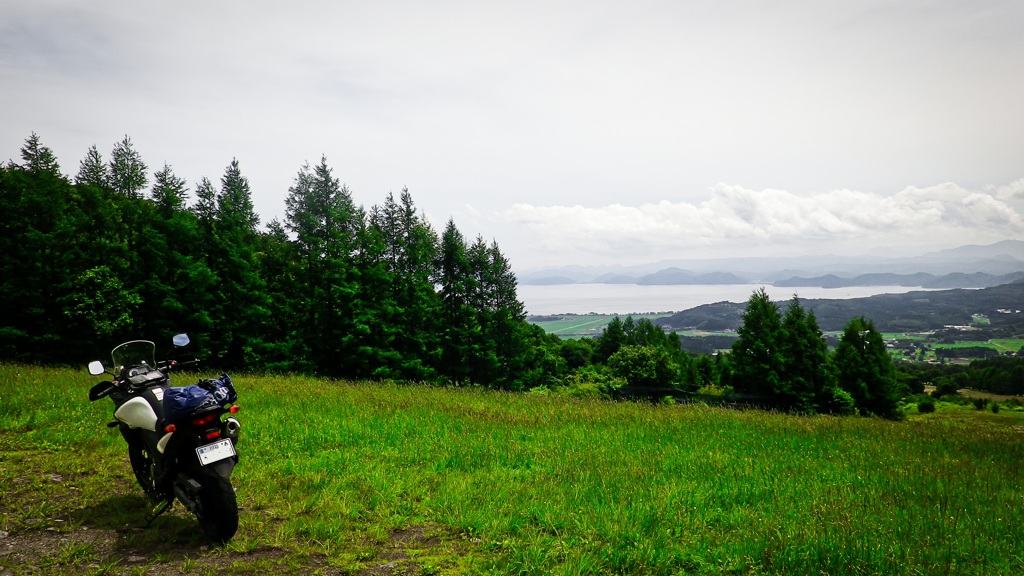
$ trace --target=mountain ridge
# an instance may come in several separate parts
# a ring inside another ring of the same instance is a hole
[[[865,285],[864,282],[876,282],[870,285],[900,285],[905,286],[982,288],[1017,279],[1014,274],[1024,273],[1024,240],[1004,240],[990,245],[969,245],[927,253],[915,257],[849,256],[826,255],[794,257],[699,259],[682,259],[630,265],[591,266],[572,265],[545,268],[517,274],[521,285],[541,285],[588,283],[627,284],[679,284],[765,283],[780,286],[797,286],[793,280],[833,282],[835,287]],[[906,276],[920,275],[920,281],[930,284],[906,284]],[[869,279],[887,274],[896,282],[889,284]],[[811,283],[802,286],[818,286],[823,284]],[[954,274],[963,276],[939,279]],[[842,284],[856,278],[855,283]]]

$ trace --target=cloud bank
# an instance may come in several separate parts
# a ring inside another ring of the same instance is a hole
[[[882,248],[889,252],[914,251],[1024,237],[1024,178],[1002,186],[994,186],[975,192],[950,182],[923,188],[911,186],[890,195],[845,189],[804,195],[776,189],[754,190],[724,183],[711,188],[709,198],[698,202],[665,201],[635,205],[613,204],[599,207],[517,204],[500,216],[531,231],[534,250],[606,255],[611,259],[644,253],[648,259],[711,256],[726,252],[746,254],[750,256],[831,252],[862,255]]]

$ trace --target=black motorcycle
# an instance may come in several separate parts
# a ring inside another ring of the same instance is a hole
[[[171,387],[168,375],[172,370],[195,362],[194,358],[182,357],[156,362],[154,342],[140,340],[123,343],[112,350],[113,368],[108,372],[100,361],[91,362],[88,369],[92,375],[111,374],[114,380],[97,383],[89,392],[90,402],[108,396],[113,400],[115,421],[108,423],[109,428],[117,427],[127,443],[130,464],[138,483],[155,504],[147,522],[147,526],[171,506],[176,498],[197,518],[206,535],[215,542],[224,543],[232,538],[238,527],[238,507],[230,476],[238,460],[236,448],[240,427],[238,420],[228,415],[238,413],[237,396],[230,378],[224,373],[219,379],[201,380],[197,384],[185,387]],[[180,334],[172,339],[176,353],[189,343],[188,335]]]

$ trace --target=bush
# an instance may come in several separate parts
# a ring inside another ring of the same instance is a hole
[[[932,397],[938,399],[944,396],[954,396],[959,394],[958,387],[956,383],[950,380],[943,379],[936,385],[935,390],[931,393]]]
[[[984,410],[988,404],[988,400],[984,398],[976,398],[973,400],[973,404],[977,410]]]
[[[993,402],[991,408],[992,412],[994,413],[998,413],[1000,409],[999,404],[995,402]]]
[[[674,365],[667,351],[661,348],[642,346],[628,345],[622,347],[609,358],[607,364],[612,374],[625,380],[629,386],[656,388],[668,387],[672,386],[674,377],[678,371],[678,367]]]
[[[560,386],[553,387],[549,393],[560,396],[595,398],[611,398],[615,390],[627,384],[625,379],[613,376],[593,367],[585,367],[563,378]]]
[[[919,401],[917,406],[919,413],[931,413],[935,412],[935,405],[934,400],[929,399]]]
[[[837,387],[833,391],[832,397],[823,410],[836,415],[847,416],[856,414],[856,407],[854,398],[847,391]]]

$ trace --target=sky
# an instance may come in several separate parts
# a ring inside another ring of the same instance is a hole
[[[204,176],[216,183],[236,158],[263,223],[285,217],[284,200],[302,165],[323,159],[366,209],[405,189],[439,232],[451,218],[467,239],[495,240],[517,271],[569,264],[632,264],[674,259],[831,254],[911,255],[963,245],[1024,238],[1024,1],[976,0],[723,0],[712,2],[677,0],[412,1],[120,0],[0,0],[0,161],[20,161],[20,149],[35,132],[72,178],[94,144],[104,157],[127,135],[152,173],[167,164],[193,187]]]

